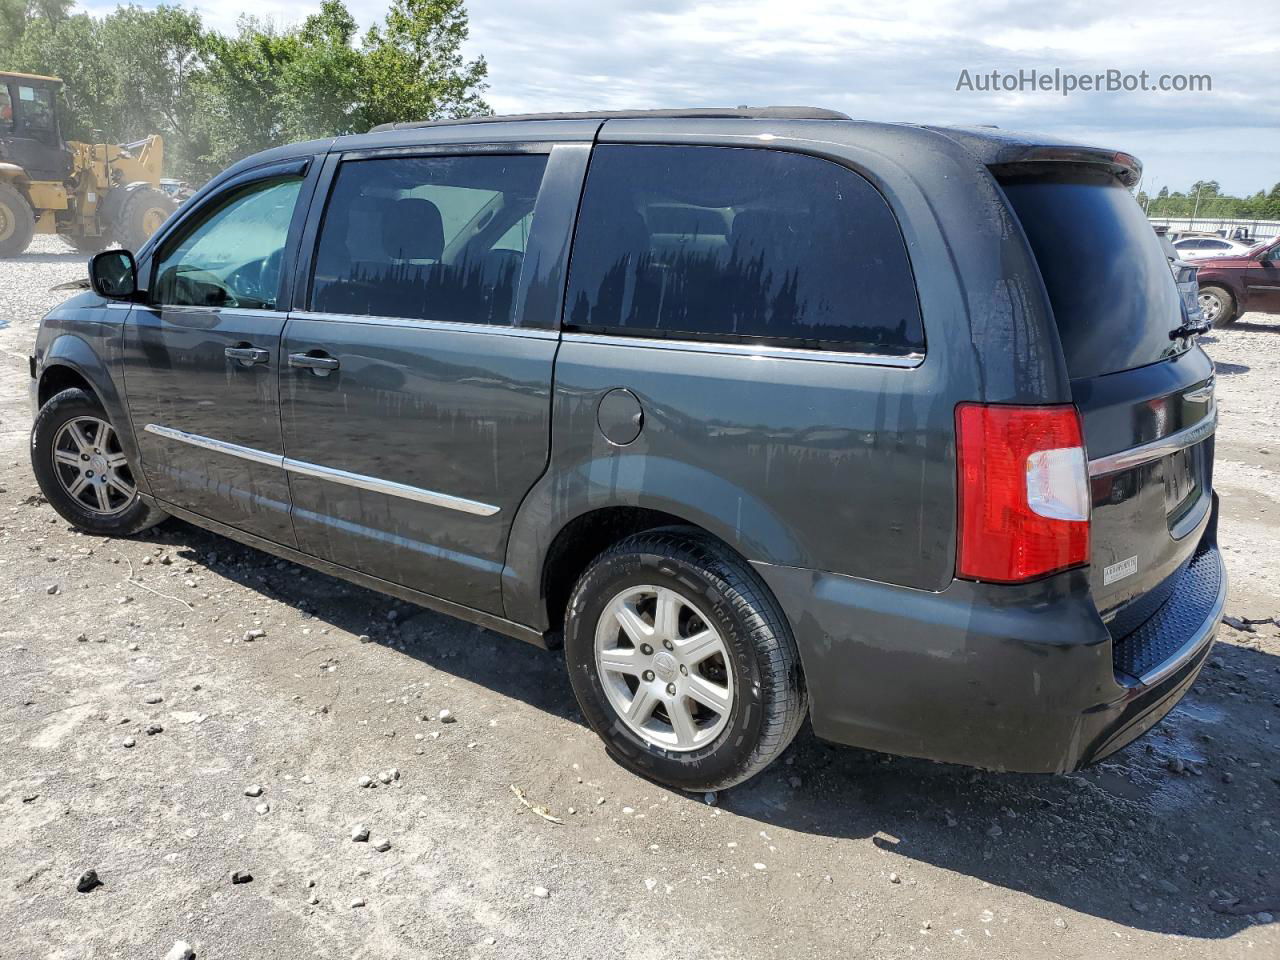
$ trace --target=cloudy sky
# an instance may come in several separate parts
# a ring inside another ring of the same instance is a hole
[[[856,118],[936,123],[991,123],[1006,128],[1047,132],[1133,152],[1145,162],[1146,187],[1184,189],[1197,178],[1218,179],[1227,193],[1250,193],[1280,183],[1280,5],[1273,0],[1107,4],[1091,0],[913,0],[901,3],[780,0],[469,0],[472,55],[484,54],[490,65],[489,101],[498,112],[696,105],[803,104],[837,108]],[[1108,71],[1211,75],[1212,92],[992,93],[956,91],[961,71],[980,72],[1058,69],[1084,75]],[[320,0],[196,1],[210,25],[230,31],[242,6],[287,25],[304,17]],[[347,0],[354,15],[366,25],[382,15],[384,0]]]

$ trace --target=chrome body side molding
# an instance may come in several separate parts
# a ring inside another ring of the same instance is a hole
[[[500,507],[472,500],[342,470],[295,460],[286,457],[282,459],[285,471],[387,495],[406,499],[480,516],[491,516],[499,512]]]
[[[216,439],[193,434],[152,423],[145,426],[145,431],[162,437],[258,463],[278,467],[282,466],[283,457],[263,451]]]
[[[300,475],[307,476],[373,492],[415,501],[479,516],[491,516],[499,512],[500,507],[405,484],[300,461],[225,441],[193,434],[156,424],[147,424],[144,429],[148,432],[166,438],[216,452],[279,468]]]

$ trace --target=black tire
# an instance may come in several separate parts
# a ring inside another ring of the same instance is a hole
[[[1222,287],[1214,285],[1207,285],[1200,288],[1199,293],[1202,310],[1207,310],[1205,298],[1209,297],[1216,298],[1220,306],[1218,313],[1212,319],[1212,326],[1217,327],[1224,327],[1233,323],[1238,319],[1237,304],[1233,294],[1228,290]]]
[[[176,208],[174,201],[166,194],[154,187],[140,187],[127,195],[120,210],[119,217],[111,233],[118,238],[124,249],[135,252],[143,246],[153,233]]]
[[[35,420],[31,440],[31,456],[33,471],[42,493],[57,513],[76,527],[89,533],[106,536],[129,536],[153,527],[168,516],[162,511],[148,505],[135,495],[120,512],[107,516],[97,514],[70,494],[57,475],[54,463],[54,442],[61,428],[70,421],[80,418],[91,417],[110,423],[110,419],[96,397],[81,388],[69,388],[54,395],[41,408]]]
[[[10,183],[0,181],[0,258],[8,258],[21,255],[28,247],[34,234],[35,218],[33,210],[26,198]]]
[[[115,242],[114,238],[106,234],[96,237],[82,236],[60,235],[60,238],[78,252],[92,255],[108,248]]]
[[[669,528],[630,536],[601,554],[581,577],[573,590],[566,613],[565,654],[573,689],[589,725],[603,739],[610,754],[630,771],[687,792],[728,789],[761,771],[783,752],[800,728],[807,714],[807,694],[798,654],[788,622],[770,591],[748,564],[717,541],[697,531]],[[619,592],[640,584],[670,587],[695,605],[702,619],[719,631],[732,658],[733,699],[724,728],[707,745],[683,752],[664,748],[642,738],[621,719],[605,692],[596,661],[596,626],[607,605]]]

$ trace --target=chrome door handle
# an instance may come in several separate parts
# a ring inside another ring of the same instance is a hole
[[[269,352],[265,349],[253,347],[227,347],[224,351],[225,356],[229,359],[235,360],[245,365],[253,365],[267,363],[269,359]]]
[[[293,367],[314,370],[317,374],[324,375],[339,368],[340,364],[337,358],[326,356],[319,356],[303,353],[289,354],[288,360],[289,366]]]

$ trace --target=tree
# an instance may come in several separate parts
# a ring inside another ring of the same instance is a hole
[[[408,120],[429,120],[452,116],[470,116],[490,112],[481,96],[489,68],[483,57],[464,63],[460,49],[470,33],[463,0],[394,0],[382,28],[371,27],[364,39],[364,90],[363,119],[366,126]]]
[[[114,65],[111,98],[113,129],[117,136],[127,140],[138,139],[160,129],[175,142],[176,156],[181,163],[193,137],[198,106],[195,81],[204,70],[207,41],[199,14],[181,7],[161,5],[149,11],[133,5],[120,7],[102,21],[102,42]]]
[[[237,37],[210,37],[207,73],[202,82],[203,115],[209,146],[205,159],[210,172],[241,156],[280,143],[361,132],[378,123],[487,113],[489,108],[481,98],[487,66],[482,58],[465,63],[459,48],[468,35],[467,17],[462,0],[395,0],[382,25],[371,28],[358,43],[356,22],[341,0],[324,0],[319,11],[307,18],[300,27],[282,32],[252,17],[241,18]]]
[[[363,121],[361,114],[363,56],[354,48],[358,25],[340,0],[325,0],[319,13],[309,16],[295,36],[294,58],[284,68],[281,99],[287,136],[293,139],[309,139],[355,132]]]
[[[207,31],[195,10],[164,4],[151,9],[128,4],[103,17],[71,13],[72,0],[0,0],[0,68],[54,74],[64,78],[65,131],[73,140],[101,136],[120,143],[158,132],[165,137],[168,173],[199,181],[244,155],[282,143],[363,131],[377,123],[468,115],[489,111],[481,97],[488,69],[483,58],[465,61],[460,50],[469,33],[463,0],[394,0],[383,21],[359,38],[357,24],[342,0],[326,0],[299,25],[283,29],[251,16],[242,16],[232,37]]]
[[[27,21],[25,0],[0,0],[0,56],[3,56],[20,42]]]
[[[201,104],[202,128],[208,146],[199,160],[202,169],[210,175],[234,160],[272,145],[287,142],[281,108],[283,73],[292,56],[292,42],[287,35],[279,33],[268,23],[244,15],[238,23],[238,35],[228,38],[216,34],[208,38],[209,63],[200,81],[198,96]]]

